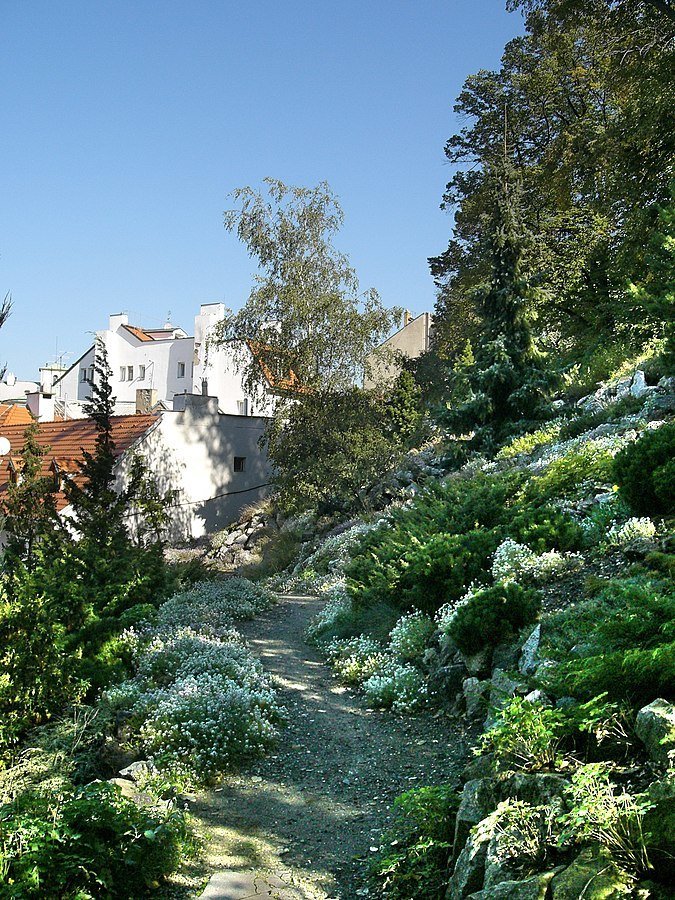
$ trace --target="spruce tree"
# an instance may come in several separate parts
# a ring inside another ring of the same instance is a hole
[[[664,338],[663,369],[667,375],[675,375],[675,179],[671,183],[671,201],[658,208],[658,223],[651,236],[646,250],[642,275],[638,282],[630,285],[630,290],[634,297],[645,309],[647,313],[655,322],[658,333]]]
[[[4,554],[3,567],[6,574],[12,573],[18,565],[25,565],[28,570],[33,570],[40,544],[53,537],[57,524],[53,477],[42,474],[43,460],[48,450],[37,442],[38,426],[35,421],[26,429],[15,482],[10,484],[4,506],[5,520],[4,526],[7,536]]]
[[[520,216],[520,184],[511,167],[506,162],[493,172],[494,211],[488,234],[492,268],[489,284],[477,292],[477,306],[481,315],[481,330],[474,349],[474,359],[464,372],[468,389],[465,401],[441,414],[438,419],[455,436],[471,434],[470,447],[490,452],[509,435],[533,420],[544,418],[549,408],[547,398],[553,379],[535,345],[532,332],[532,308],[536,291],[525,261],[528,236]]]

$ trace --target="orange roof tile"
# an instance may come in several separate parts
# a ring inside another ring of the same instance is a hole
[[[34,420],[33,416],[26,407],[13,404],[0,403],[0,426],[13,425],[21,425],[26,426],[31,424]]]
[[[88,418],[39,423],[39,430],[36,437],[39,444],[48,449],[43,459],[42,474],[46,476],[52,472],[54,462],[61,471],[72,473],[77,471],[77,461],[82,460],[82,451],[94,452],[97,432],[94,421]],[[116,456],[122,456],[158,419],[157,415],[131,415],[112,417],[112,432]],[[10,453],[0,460],[0,506],[6,494],[10,481],[10,459],[16,464],[24,442],[26,424],[6,426],[0,421],[0,436],[8,438],[11,448]],[[55,495],[58,510],[63,509],[67,504],[64,494],[60,492]]]
[[[126,324],[123,327],[141,341],[145,342],[155,340],[152,336],[140,328]]]
[[[279,376],[275,374],[269,364],[269,358],[274,352],[272,347],[252,340],[247,340],[246,342],[251,352],[259,364],[267,381],[272,389],[282,392],[297,393],[307,393],[307,386],[302,385],[296,372],[289,366],[286,374]]]

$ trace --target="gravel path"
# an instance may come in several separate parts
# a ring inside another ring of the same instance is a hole
[[[240,629],[274,678],[280,697],[289,714],[276,751],[241,775],[227,777],[217,789],[199,796],[191,808],[208,833],[207,863],[214,874],[204,898],[239,898],[258,896],[320,900],[330,897],[343,900],[363,896],[363,877],[368,860],[392,818],[392,798],[412,787],[455,780],[466,749],[456,724],[444,717],[425,716],[404,718],[368,709],[360,699],[334,680],[316,652],[304,643],[302,634],[322,602],[309,597],[283,597],[274,608]]]

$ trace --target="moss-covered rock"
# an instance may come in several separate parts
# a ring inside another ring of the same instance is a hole
[[[571,864],[554,878],[551,883],[551,895],[554,900],[578,900],[582,897],[586,900],[618,900],[630,894],[633,886],[633,881],[627,873],[620,869],[606,850],[598,847],[591,847],[582,851]]]
[[[491,887],[470,895],[466,900],[543,900],[547,895],[549,885],[558,870],[554,870],[549,872],[538,874],[519,880],[505,881]]]
[[[665,884],[675,885],[675,773],[652,784],[648,792],[650,800],[656,805],[646,813],[643,822],[643,831],[649,859],[654,868],[655,877]]]
[[[636,720],[636,733],[643,742],[651,759],[663,766],[667,766],[669,761],[669,754],[675,754],[675,705],[664,699],[658,698],[638,712]]]

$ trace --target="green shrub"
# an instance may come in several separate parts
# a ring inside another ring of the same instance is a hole
[[[675,591],[669,582],[649,576],[603,581],[595,586],[595,596],[547,618],[542,638],[542,653],[564,661],[574,649],[575,655],[592,656],[615,651],[653,648],[675,639]]]
[[[568,694],[584,699],[589,699],[599,694],[606,694],[610,700],[627,701],[634,707],[638,708],[650,702],[656,697],[675,698],[675,641],[650,649],[638,649],[605,653],[563,663],[543,677],[543,685],[559,695]]]
[[[647,432],[637,441],[623,448],[614,459],[614,473],[622,495],[636,512],[649,515],[660,512],[665,513],[675,513],[675,422]]]
[[[487,647],[493,647],[510,639],[523,627],[535,621],[541,609],[541,599],[538,592],[524,588],[515,583],[496,585],[490,588],[483,589],[472,595],[458,607],[447,625],[447,631],[462,652],[468,655],[473,655]]]
[[[74,898],[107,897],[128,900],[149,895],[159,880],[178,869],[183,853],[193,844],[183,815],[180,811],[141,808],[121,796],[118,788],[106,783],[94,783],[75,792],[63,802],[57,796],[41,811],[15,813],[10,806],[0,809],[0,885],[4,885],[3,895],[17,899],[43,896],[61,900]]]
[[[400,573],[391,587],[391,596],[404,609],[414,608],[433,615],[443,604],[456,602],[463,596],[468,585],[484,576],[485,571],[489,569],[490,561],[501,540],[501,535],[494,530],[473,530],[461,535],[441,534],[432,536],[423,544],[413,545],[403,559]]]
[[[561,711],[553,709],[515,697],[502,709],[498,712],[494,723],[481,737],[480,752],[492,752],[499,768],[531,771],[555,767],[559,760],[561,744],[565,728],[565,717]]]
[[[583,528],[567,514],[548,504],[540,505],[516,504],[505,528],[509,537],[525,544],[538,554],[553,550],[570,551],[580,549],[583,545],[585,537]]]
[[[453,839],[454,820],[458,804],[458,797],[454,788],[448,784],[410,790],[394,800],[397,814],[394,830],[386,836],[385,845],[371,866],[371,877],[377,889],[390,900],[412,900],[423,897],[427,900],[444,900],[447,889],[447,865]]]
[[[476,475],[471,478],[452,478],[444,483],[433,483],[407,507],[396,510],[376,528],[361,536],[351,555],[352,559],[345,569],[350,592],[357,606],[368,606],[383,602],[405,609],[416,608],[432,613],[445,603],[462,596],[466,587],[487,569],[489,559],[503,537],[502,528],[512,517],[511,500],[524,477],[519,473],[503,476]]]
[[[614,477],[613,458],[608,450],[592,442],[587,442],[550,463],[543,473],[530,479],[524,490],[525,499],[536,502],[548,502],[562,499],[573,498],[579,494],[584,482],[599,483],[612,482]]]

